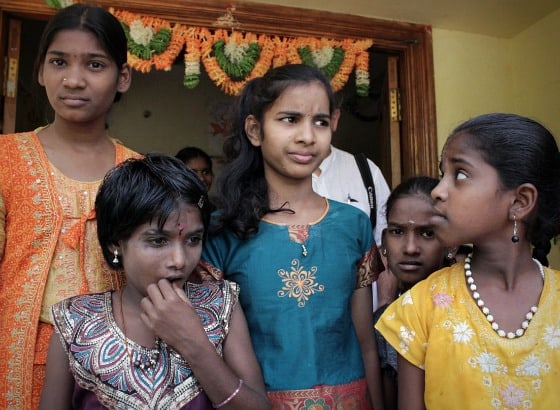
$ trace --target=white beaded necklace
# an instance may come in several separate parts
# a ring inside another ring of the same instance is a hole
[[[477,287],[472,276],[471,266],[470,265],[472,254],[471,252],[465,259],[464,270],[467,284],[472,294],[473,298],[490,324],[493,330],[501,337],[511,339],[521,337],[525,332],[538,309],[537,306],[532,306],[529,311],[525,316],[525,320],[521,323],[521,327],[513,332],[505,332],[504,330],[500,329],[498,323],[494,321],[493,315],[491,314],[489,309],[481,298],[477,290]],[[544,282],[544,272],[542,264],[538,260],[533,259],[537,265],[541,276]]]

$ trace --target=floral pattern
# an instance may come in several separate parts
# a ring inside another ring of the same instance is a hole
[[[462,274],[463,264],[457,264],[430,276],[401,297],[401,302],[390,305],[376,326],[389,343],[410,362],[422,369],[428,361],[430,376],[426,378],[426,404],[428,408],[445,408],[449,400],[466,402],[465,408],[528,409],[556,407],[550,393],[558,385],[557,374],[560,369],[560,272],[545,267],[545,281],[537,313],[523,336],[514,340],[500,338],[491,327],[470,294]],[[472,395],[473,391],[479,392],[477,399],[476,405]]]
[[[303,266],[300,266],[299,260],[295,259],[291,262],[292,267],[288,270],[280,269],[278,273],[282,280],[284,286],[278,292],[278,297],[284,297],[295,298],[298,303],[298,307],[303,308],[311,295],[324,290],[324,285],[319,284],[316,280],[317,267],[313,266],[309,270],[305,270]]]

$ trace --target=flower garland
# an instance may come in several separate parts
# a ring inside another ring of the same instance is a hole
[[[263,76],[270,68],[274,53],[274,44],[268,36],[264,35],[258,36],[252,33],[243,33],[235,31],[229,34],[227,30],[219,29],[212,35],[208,29],[201,28],[199,32],[201,43],[201,59],[211,80],[226,93],[232,95],[237,95],[244,86],[246,82],[254,78]]]
[[[110,11],[121,23],[127,37],[128,43],[128,62],[134,70],[146,73],[151,71],[152,66],[159,70],[164,70],[169,71],[173,63],[181,51],[185,42],[184,35],[185,27],[177,24],[172,29],[170,23],[164,20],[147,16],[142,16],[123,10],[113,10],[111,7]]]
[[[212,33],[209,28],[183,26],[148,16],[142,16],[123,10],[108,9],[120,21],[126,34],[128,43],[128,62],[134,70],[146,73],[150,71],[153,67],[158,70],[170,70],[177,57],[185,45],[184,61],[185,65],[183,84],[191,89],[200,84],[201,62],[211,80],[227,94],[234,95],[238,94],[248,80],[262,76],[272,67],[302,63],[316,67],[328,77],[335,92],[341,90],[347,82],[351,73],[355,70],[357,95],[366,96],[369,92],[369,49],[374,42],[370,39],[357,40],[347,39],[340,41],[321,38],[290,38],[275,36],[261,35],[245,32],[217,29]],[[44,0],[50,7],[60,8],[73,4],[76,0]]]

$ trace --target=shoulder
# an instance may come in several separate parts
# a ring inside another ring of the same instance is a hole
[[[370,224],[368,215],[363,211],[361,209],[343,202],[336,201],[332,199],[328,199],[329,203],[329,210],[328,214],[335,215],[338,217],[347,217],[354,220],[359,221],[366,221],[368,226]]]
[[[200,305],[217,302],[221,303],[229,299],[236,298],[239,292],[239,285],[233,282],[226,280],[201,280],[203,281],[191,282],[187,282],[186,287],[186,292],[189,299],[196,305]]]

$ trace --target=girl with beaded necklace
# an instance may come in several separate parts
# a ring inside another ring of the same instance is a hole
[[[558,375],[560,371],[560,272],[546,267],[551,240],[560,230],[560,157],[557,144],[550,132],[537,122],[517,115],[496,113],[479,116],[467,121],[455,129],[444,146],[440,167],[443,177],[431,193],[435,202],[433,220],[438,238],[448,247],[470,242],[474,250],[464,261],[434,273],[404,294],[386,310],[376,327],[398,352],[399,409],[424,409],[459,408],[463,409],[502,408],[515,409],[528,408],[549,409],[557,406]]]
[[[199,260],[210,217],[210,208],[205,187],[198,177],[178,159],[167,155],[149,154],[144,158],[127,160],[109,172],[102,183],[95,202],[99,240],[105,260],[114,270],[124,272],[126,286],[119,290],[76,296],[57,303],[52,309],[55,332],[49,347],[45,384],[40,409],[158,409],[205,410],[215,408],[247,410],[269,409],[260,369],[253,350],[243,312],[238,302],[239,286],[229,281],[193,282],[188,279]]]

